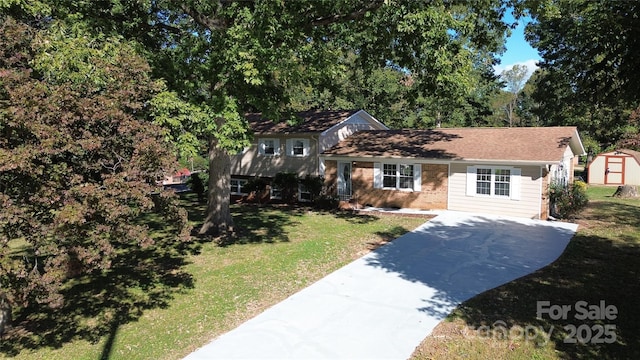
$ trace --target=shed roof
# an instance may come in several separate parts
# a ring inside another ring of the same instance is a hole
[[[276,134],[299,133],[321,133],[346,120],[359,111],[357,110],[345,110],[325,111],[311,110],[297,113],[294,115],[299,121],[294,124],[285,121],[279,122],[275,122],[269,119],[263,118],[260,113],[247,114],[247,119],[255,134]]]
[[[621,149],[616,151],[632,156],[635,159],[638,164],[640,164],[640,152],[628,149]]]
[[[521,127],[519,128],[459,128],[420,130],[361,131],[354,134],[323,153],[326,156],[439,159],[460,160],[479,160],[553,163],[562,159],[567,146],[571,147],[574,154],[584,154],[584,148],[580,140],[576,127]]]

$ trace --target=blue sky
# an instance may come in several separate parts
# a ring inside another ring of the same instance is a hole
[[[516,64],[525,64],[529,70],[529,76],[537,67],[536,62],[542,60],[536,49],[532,48],[530,44],[524,39],[524,30],[526,23],[526,19],[521,19],[517,27],[512,30],[512,35],[508,38],[505,46],[507,51],[501,56],[500,55],[501,63],[494,67],[497,74],[512,67]],[[504,19],[508,22],[514,22],[513,17],[507,15]]]

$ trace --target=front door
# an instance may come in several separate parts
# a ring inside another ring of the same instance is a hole
[[[338,162],[338,195],[340,200],[350,200],[352,193],[351,168],[351,162]]]
[[[624,167],[625,157],[606,156],[605,171],[605,184],[618,185],[624,184],[624,178],[625,176],[624,171]]]

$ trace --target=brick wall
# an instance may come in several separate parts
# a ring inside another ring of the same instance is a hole
[[[399,191],[378,189],[374,189],[373,184],[373,162],[355,162],[352,169],[353,189],[353,196],[359,205],[371,205],[377,207],[389,207],[423,209],[447,209],[448,173],[448,165],[444,164],[422,164],[422,191],[418,192],[408,191]]]
[[[549,191],[550,184],[549,183],[550,175],[548,171],[543,166],[542,173],[543,176],[541,180],[542,181],[541,188],[542,189],[541,196],[541,200],[540,219],[547,219],[549,215],[550,206]]]

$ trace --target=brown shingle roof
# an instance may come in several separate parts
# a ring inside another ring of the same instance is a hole
[[[628,149],[621,149],[617,151],[632,156],[640,165],[640,152]]]
[[[499,160],[545,162],[556,162],[560,160],[571,139],[577,137],[577,129],[573,127],[531,127],[527,128],[462,128],[418,130],[362,131],[354,134],[323,153],[330,156],[401,158],[450,159],[465,160]]]
[[[300,112],[296,113],[296,117],[300,120],[297,124],[290,124],[286,121],[278,122],[274,122],[268,119],[262,118],[261,114],[248,114],[247,118],[251,127],[256,134],[276,134],[299,133],[320,133],[345,120],[357,112],[357,110],[321,111],[312,110],[310,111]]]

